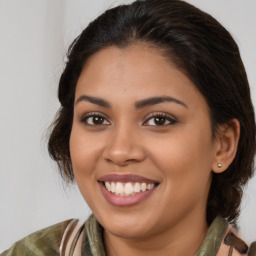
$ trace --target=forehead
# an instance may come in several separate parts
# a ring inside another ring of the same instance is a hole
[[[189,78],[168,59],[163,56],[160,51],[155,48],[138,45],[132,45],[124,48],[120,48],[112,46],[99,51],[90,57],[85,64],[78,80],[76,92],[76,98],[83,94],[104,97],[117,101],[117,99],[122,99],[126,101],[130,98],[133,100],[139,100],[146,97],[161,96],[167,95],[185,100],[189,102],[191,99],[204,101],[204,98]]]

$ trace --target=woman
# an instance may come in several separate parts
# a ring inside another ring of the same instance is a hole
[[[145,0],[108,10],[89,25],[71,45],[66,66],[59,83],[59,98],[61,108],[54,123],[49,141],[49,153],[57,163],[64,179],[71,182],[75,179],[83,196],[94,214],[84,224],[74,220],[69,220],[33,234],[17,243],[2,255],[192,255],[256,255],[238,236],[231,224],[235,227],[242,195],[242,188],[253,174],[253,160],[255,152],[255,121],[247,78],[237,45],[227,31],[211,16],[180,0]]]

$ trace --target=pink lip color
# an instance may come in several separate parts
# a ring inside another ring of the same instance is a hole
[[[133,183],[137,182],[142,183],[144,182],[148,184],[157,183],[159,183],[159,181],[154,180],[146,178],[141,176],[135,175],[125,174],[127,175],[110,174],[109,175],[105,175],[99,178],[98,181],[104,182],[107,181],[112,182],[110,181],[126,183],[127,182],[133,182]]]
[[[98,180],[99,181],[100,188],[102,193],[105,198],[111,205],[121,207],[126,207],[135,205],[147,199],[154,191],[156,187],[152,188],[154,189],[147,190],[144,192],[140,192],[130,196],[120,196],[116,195],[111,192],[108,191],[103,183],[105,181],[110,181],[108,182],[114,181],[118,182],[117,181],[125,183],[126,182],[144,182],[149,184],[150,183],[158,183],[154,181],[140,176],[134,175],[118,175],[112,174],[114,175],[106,175],[102,177]]]

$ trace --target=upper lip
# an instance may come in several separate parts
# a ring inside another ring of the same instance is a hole
[[[97,180],[100,182],[107,182],[105,181],[112,182],[110,181],[116,182],[120,182],[124,183],[129,182],[149,183],[150,184],[155,183],[159,183],[159,181],[150,179],[142,176],[131,174],[120,175],[118,174],[110,174],[102,176]]]

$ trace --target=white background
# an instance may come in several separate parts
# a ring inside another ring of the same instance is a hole
[[[53,118],[56,111],[59,106],[56,95],[58,80],[63,68],[65,53],[71,41],[87,25],[89,21],[97,17],[103,10],[118,3],[127,3],[132,1],[90,0],[0,0],[0,174],[0,251],[4,250],[17,240],[34,231],[69,218],[79,217],[86,218],[90,212],[76,188],[72,187],[64,188],[56,170],[54,163],[48,157],[46,147],[46,131]],[[240,48],[251,86],[254,105],[256,105],[256,71],[255,67],[256,59],[256,0],[190,0],[189,2],[212,14],[217,19],[232,33]],[[250,182],[246,191],[242,207],[242,214],[240,218],[241,232],[247,242],[256,241],[256,178]]]

